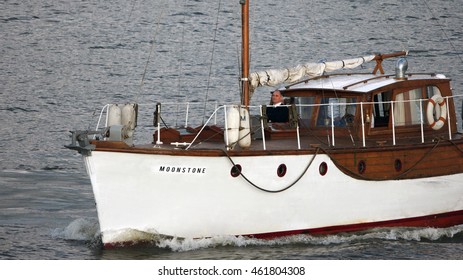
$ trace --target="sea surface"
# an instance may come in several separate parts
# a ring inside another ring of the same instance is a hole
[[[463,259],[463,225],[445,229],[387,229],[319,237],[297,236],[268,241],[229,237],[198,240],[160,240],[151,246],[102,250],[93,194],[80,155],[63,147],[70,142],[69,130],[94,128],[102,105],[109,103],[135,102],[148,104],[167,99],[173,102],[204,101],[239,102],[239,91],[240,9],[239,0],[135,0],[131,1],[71,0],[50,1],[40,0],[5,0],[0,3],[0,259],[6,260],[183,259],[318,259],[327,260],[350,259]],[[307,62],[348,58],[377,53],[409,50],[409,72],[438,72],[450,77],[455,94],[463,94],[463,4],[461,0],[410,1],[392,0],[307,0],[281,1],[261,0],[251,2],[251,70],[288,67]],[[138,139],[149,141],[154,128],[147,120],[139,124]],[[270,88],[257,90],[252,101],[254,105],[268,103]],[[461,129],[461,101],[458,101],[458,122]],[[385,68],[392,72],[395,61],[385,63]]]

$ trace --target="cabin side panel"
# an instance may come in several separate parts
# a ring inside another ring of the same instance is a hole
[[[463,142],[461,139],[459,143],[442,140],[432,145],[428,145],[422,148],[418,148],[410,146],[409,149],[393,150],[389,148],[380,149],[373,151],[356,150],[330,153],[331,157],[337,166],[347,175],[361,179],[370,180],[385,180],[408,179],[448,175],[463,172]]]

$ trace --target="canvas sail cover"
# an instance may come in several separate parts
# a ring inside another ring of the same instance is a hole
[[[330,62],[309,63],[291,68],[279,69],[275,69],[255,72],[250,74],[250,91],[253,92],[257,87],[264,86],[276,86],[282,83],[292,83],[307,77],[309,78],[319,76],[326,72],[330,72],[345,68],[350,69],[358,67],[364,63],[369,62],[375,58],[375,55],[366,56],[357,58]]]

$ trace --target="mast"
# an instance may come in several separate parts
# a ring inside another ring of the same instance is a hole
[[[242,105],[249,106],[249,47],[249,0],[240,0],[240,4],[242,5],[242,75],[241,79],[242,85]]]

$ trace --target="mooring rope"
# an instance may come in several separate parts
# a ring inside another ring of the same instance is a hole
[[[457,145],[459,144],[457,144],[452,140],[446,140],[449,142],[457,149],[459,150],[462,155],[463,155],[463,150]]]
[[[287,190],[294,186],[306,173],[309,168],[312,164],[318,153],[320,149],[318,147],[312,157],[308,164],[303,171],[296,180],[287,186],[278,190],[269,190],[262,187],[260,187],[249,179],[240,171],[240,176],[244,179],[252,186],[259,190],[270,193],[279,193]],[[235,163],[231,157],[227,152],[226,150],[222,150],[223,152],[227,157],[230,161],[232,163],[233,167],[237,167]]]
[[[377,181],[396,180],[401,178],[405,175],[409,173],[414,170],[414,168],[426,158],[427,158],[430,153],[438,146],[441,140],[439,139],[424,155],[409,168],[403,172],[391,178],[373,178],[367,177],[361,174],[359,174],[346,167],[345,167],[338,162],[330,153],[330,152],[325,149],[321,148],[323,152],[329,156],[331,160],[336,166],[338,168],[350,176],[360,178],[364,180]]]

